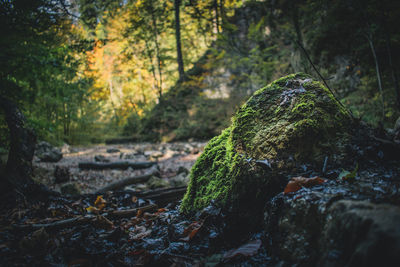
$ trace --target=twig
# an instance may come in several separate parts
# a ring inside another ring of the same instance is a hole
[[[19,225],[15,227],[19,228],[23,228],[21,229],[28,228],[38,229],[43,228],[62,228],[74,226],[92,221],[95,217],[95,216],[88,215],[86,216],[80,216],[63,220],[45,224],[39,224]]]
[[[21,229],[39,229],[43,228],[48,229],[54,229],[70,227],[79,225],[92,222],[96,219],[96,215],[86,215],[84,216],[82,215],[80,216],[66,219],[57,221],[51,223],[43,224],[37,224],[17,225],[14,227]],[[155,204],[151,204],[149,205],[132,209],[118,210],[114,210],[102,215],[107,218],[122,217],[131,217],[136,215],[139,210],[143,211],[155,210],[158,206]]]
[[[137,208],[121,210],[114,210],[103,216],[106,217],[129,217],[136,216],[137,213],[140,209],[142,212],[147,211],[157,209],[158,205],[154,204],[151,204],[149,205]]]
[[[327,164],[328,160],[328,156],[326,156],[324,160],[324,162],[322,170],[322,174],[325,174],[326,172]]]

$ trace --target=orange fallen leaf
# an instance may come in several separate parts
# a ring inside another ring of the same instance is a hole
[[[137,255],[140,255],[145,253],[147,252],[143,249],[139,249],[141,250],[137,250],[131,251],[127,254],[133,256]]]
[[[94,204],[96,207],[97,208],[100,210],[104,208],[107,202],[102,197],[102,195],[98,195],[100,196],[97,196],[96,201],[95,200]]]
[[[135,196],[132,197],[132,202],[135,203],[138,201],[138,198]]]
[[[195,236],[202,226],[204,224],[201,222],[194,222],[188,226],[184,231],[183,233],[185,236],[185,237],[180,239],[181,241],[185,241],[187,242],[191,240]]]
[[[162,208],[158,209],[158,211],[153,214],[158,215],[159,215],[159,214],[167,211],[169,210],[165,208]]]
[[[160,208],[157,212],[159,213],[168,211],[168,209],[164,208]]]
[[[284,194],[290,193],[291,192],[295,192],[299,190],[303,187],[311,187],[315,185],[321,184],[325,182],[325,180],[317,176],[312,178],[300,177],[294,177],[291,179],[287,185],[284,190]]]
[[[137,212],[136,217],[138,218],[142,217],[143,213],[143,210],[141,209],[140,208]]]

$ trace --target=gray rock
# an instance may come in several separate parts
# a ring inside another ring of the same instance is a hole
[[[60,190],[63,195],[66,195],[77,196],[81,194],[80,190],[77,184],[75,183],[68,183],[61,186]]]
[[[168,181],[165,180],[154,176],[152,176],[147,183],[147,184],[150,189],[154,189],[159,188],[168,187],[169,185]]]
[[[144,155],[151,160],[155,160],[159,158],[164,156],[164,153],[160,151],[146,151],[145,150]]]
[[[68,168],[63,166],[56,166],[54,172],[54,176],[55,178],[54,183],[64,183],[69,181],[70,179],[70,173]]]
[[[62,154],[60,150],[60,149],[54,147],[48,143],[44,141],[43,141],[41,142],[40,142],[36,145],[35,154],[38,159],[43,162],[57,162],[61,160],[62,158]]]
[[[110,162],[110,160],[104,156],[102,155],[95,155],[94,158],[95,161],[98,162]]]
[[[400,208],[390,204],[375,204],[361,199],[379,200],[382,195],[391,194],[392,188],[397,192],[397,186],[389,181],[384,183],[376,176],[368,177],[361,173],[361,177],[352,183],[345,183],[334,181],[325,182],[323,185],[297,191],[286,195],[280,194],[268,202],[265,213],[266,232],[271,241],[271,251],[288,265],[321,266],[393,266],[392,262],[400,262]],[[377,193],[376,182],[381,182],[379,194]],[[367,179],[377,179],[373,181]]]
[[[186,186],[187,185],[189,181],[189,177],[187,173],[183,172],[182,172],[177,175],[177,176],[170,178],[170,181],[169,179],[171,186],[177,187],[184,186]]]
[[[110,148],[105,151],[108,153],[115,153],[120,152],[120,150],[116,148]]]
[[[332,205],[328,212],[327,223],[323,231],[322,248],[323,254],[318,265],[323,266],[397,266],[400,262],[400,208],[392,205],[382,204],[374,204],[364,201],[341,200]]]
[[[187,174],[189,173],[189,170],[183,166],[179,166],[177,173],[178,174],[184,173]]]

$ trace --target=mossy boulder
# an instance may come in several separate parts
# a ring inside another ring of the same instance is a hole
[[[322,168],[324,160],[328,155],[330,164],[342,161],[346,154],[346,146],[349,142],[353,119],[349,113],[320,82],[316,81],[309,75],[299,73],[284,77],[255,92],[251,98],[239,109],[232,120],[232,124],[219,135],[211,140],[191,170],[189,186],[182,202],[181,210],[186,213],[197,211],[207,206],[214,201],[218,206],[228,208],[234,212],[247,213],[262,206],[265,200],[279,192],[287,181],[283,177],[293,169],[305,163]]]

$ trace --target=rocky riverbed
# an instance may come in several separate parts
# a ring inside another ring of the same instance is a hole
[[[128,177],[138,176],[147,173],[149,169],[143,169],[135,170],[129,167],[125,170],[117,169],[93,170],[85,170],[79,169],[78,164],[81,162],[146,162],[148,161],[155,162],[159,171],[159,175],[153,177],[147,182],[128,186],[127,190],[140,191],[164,187],[169,187],[182,186],[187,184],[188,180],[187,176],[190,169],[204,148],[205,142],[180,142],[176,143],[166,143],[162,144],[142,143],[118,145],[104,145],[84,147],[72,147],[66,145],[61,148],[62,155],[62,159],[56,162],[42,162],[36,154],[33,162],[35,177],[38,181],[46,185],[53,190],[59,191],[63,188],[67,187],[74,188],[81,193],[91,193],[105,186],[110,183],[118,181]]]

